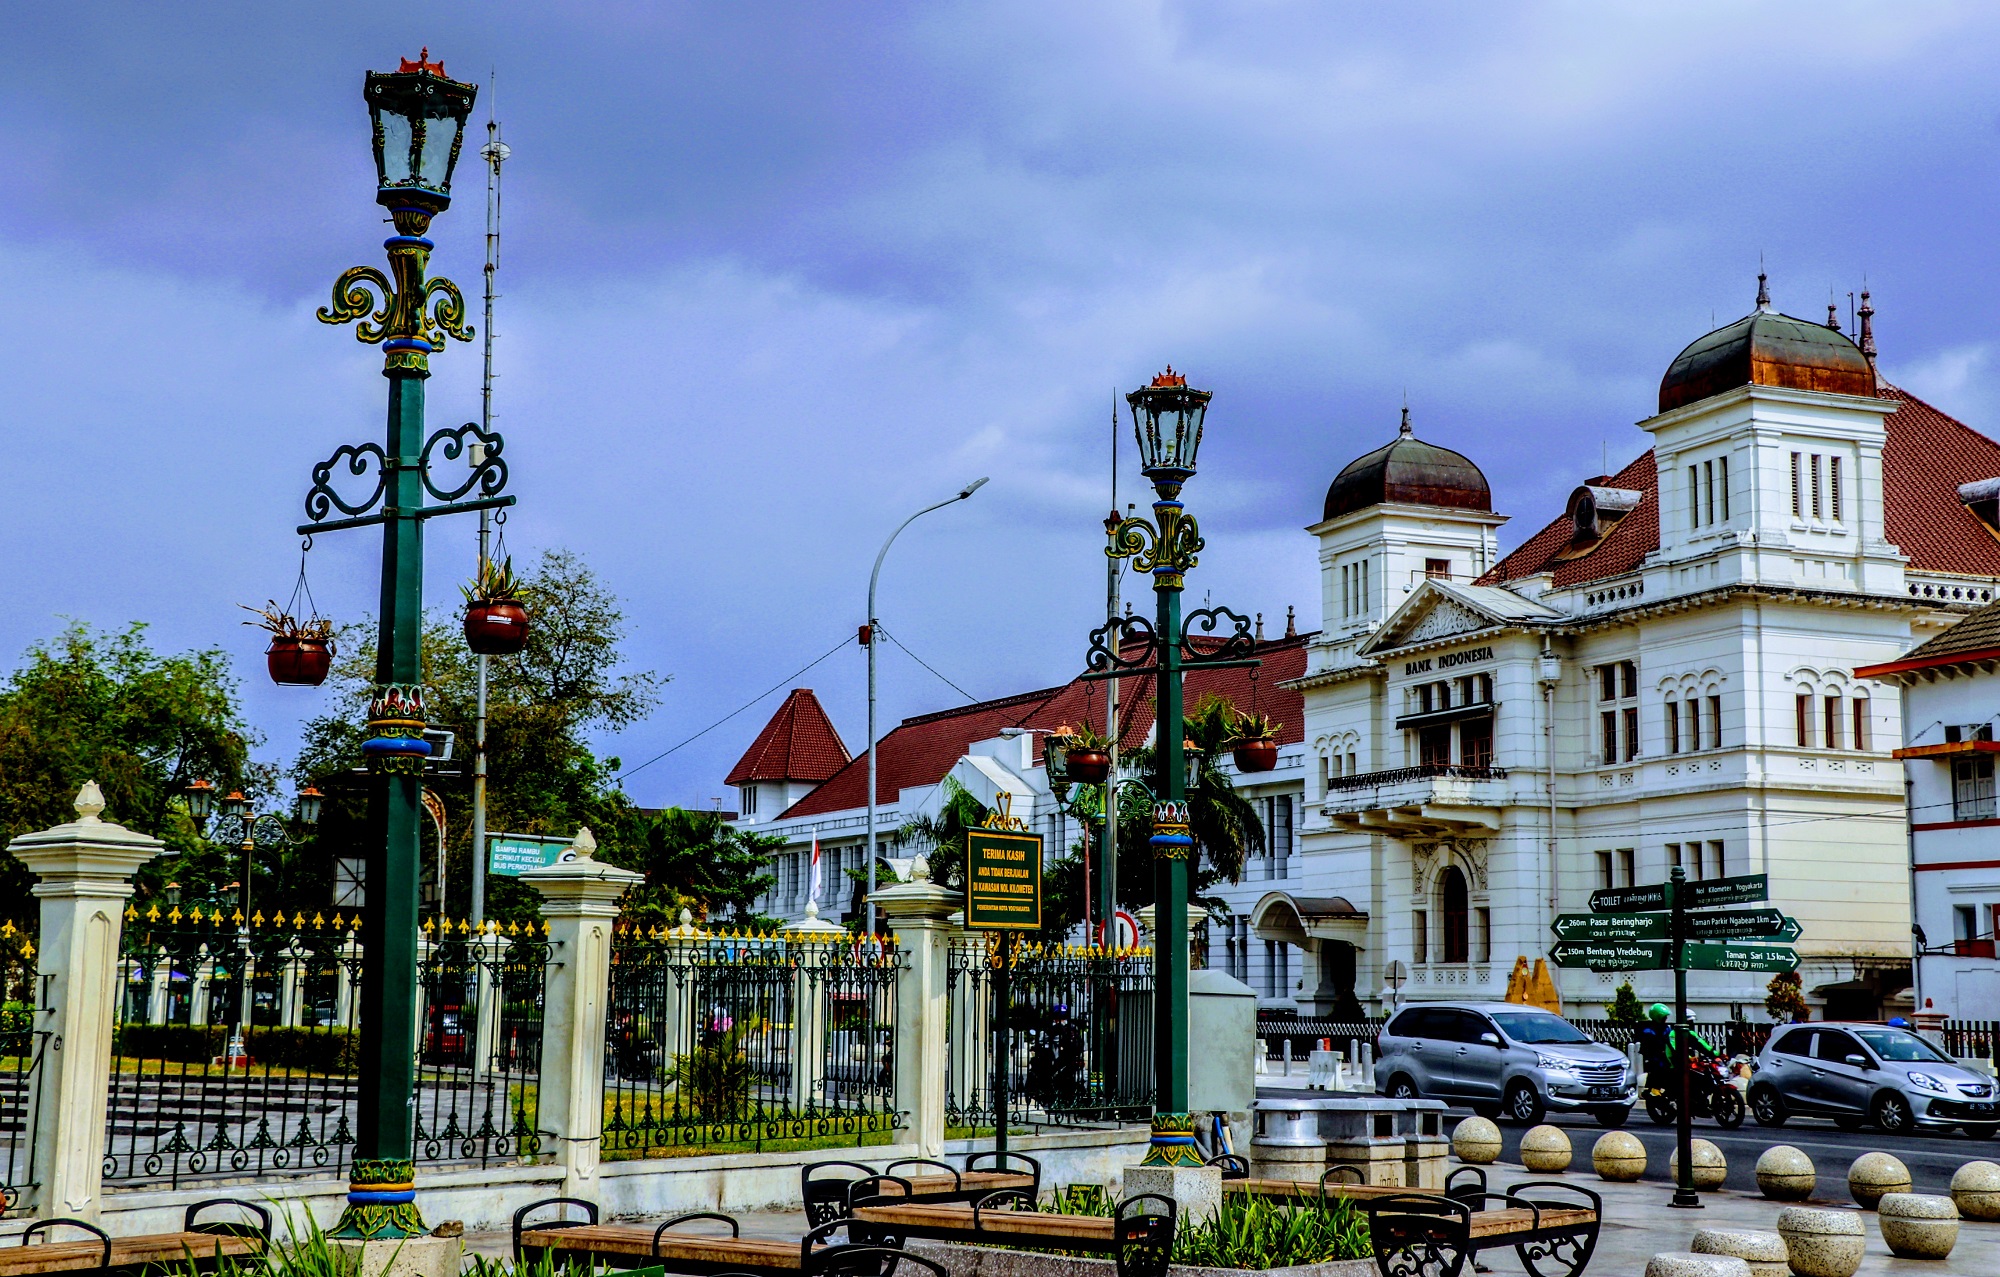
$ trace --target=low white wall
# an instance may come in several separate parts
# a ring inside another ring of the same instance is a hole
[[[620,1161],[602,1164],[600,1209],[606,1219],[643,1218],[701,1209],[734,1213],[798,1207],[800,1200],[800,1167],[811,1162],[848,1158],[874,1167],[919,1154],[914,1145],[887,1145],[862,1148]],[[217,1181],[189,1188],[106,1193],[102,1213],[103,1226],[116,1237],[179,1230],[188,1205],[217,1197],[234,1197],[260,1203],[281,1220],[305,1210],[323,1228],[331,1228],[345,1204],[345,1180],[270,1178],[230,1182]],[[544,1165],[418,1171],[419,1203],[428,1221],[462,1220],[469,1232],[507,1230],[515,1209],[561,1192],[562,1167]],[[1124,1167],[1142,1158],[1149,1138],[1145,1127],[1012,1137],[1009,1147],[1041,1161],[1045,1187],[1074,1183],[1106,1184],[1115,1192]],[[992,1147],[990,1142],[948,1141],[945,1160],[961,1165],[965,1155]]]

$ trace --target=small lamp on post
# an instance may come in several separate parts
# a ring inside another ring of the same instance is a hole
[[[297,817],[301,823],[310,826],[316,826],[319,821],[323,805],[323,794],[314,787],[308,786],[299,791],[297,798]]]
[[[1188,388],[1185,376],[1168,369],[1154,378],[1152,384],[1126,396],[1133,415],[1142,471],[1163,498],[1176,498],[1182,484],[1195,473],[1205,414],[1212,392]]]
[[[204,826],[213,813],[215,800],[215,786],[207,780],[198,778],[187,784],[184,790],[184,798],[190,815],[199,826]]]
[[[426,47],[416,61],[401,59],[397,72],[368,72],[366,77],[365,96],[371,117],[374,155],[378,177],[378,203],[391,209],[403,234],[421,234],[431,218],[449,206],[451,178],[461,149],[463,127],[476,95],[476,87],[446,79],[442,62],[430,63]],[[421,213],[420,225],[405,226],[401,215],[407,210]]]
[[[240,819],[248,812],[250,805],[240,790],[232,790],[221,802],[222,814],[228,819]]]

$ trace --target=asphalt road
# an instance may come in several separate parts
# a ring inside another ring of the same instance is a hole
[[[1748,1116],[1741,1127],[1729,1132],[1706,1120],[1696,1119],[1692,1134],[1720,1146],[1728,1162],[1727,1188],[1756,1192],[1753,1166],[1766,1148],[1783,1143],[1801,1149],[1812,1159],[1820,1181],[1816,1197],[1848,1202],[1846,1175],[1852,1161],[1867,1151],[1887,1151],[1900,1159],[1911,1171],[1915,1192],[1947,1193],[1951,1177],[1965,1162],[1981,1159],[2000,1162],[2000,1139],[1973,1140],[1959,1134],[1888,1136],[1869,1128],[1845,1133],[1821,1118],[1793,1118],[1780,1128],[1760,1127]],[[1640,1109],[1624,1128],[1645,1143],[1649,1160],[1643,1180],[1669,1183],[1668,1162],[1675,1148],[1675,1128],[1654,1125]],[[1574,1150],[1573,1168],[1587,1170],[1592,1146],[1605,1129],[1589,1116],[1552,1114],[1545,1120],[1569,1132]],[[1502,1121],[1503,1162],[1519,1163],[1519,1141],[1527,1128]],[[1275,1098],[1328,1098],[1329,1092],[1259,1088],[1259,1095]],[[1446,1133],[1471,1110],[1452,1108],[1445,1123]]]

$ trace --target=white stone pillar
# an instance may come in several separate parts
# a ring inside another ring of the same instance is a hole
[[[162,946],[156,952],[153,958],[148,999],[147,1022],[152,1025],[163,1025],[167,1023],[170,1000],[169,994],[172,971],[172,960],[166,948]]]
[[[500,965],[505,955],[507,943],[489,922],[486,930],[471,940],[467,949],[476,964],[475,981],[476,1005],[472,1061],[476,1073],[482,1074],[495,1068],[504,995],[503,982],[498,978]]]
[[[787,1047],[790,1072],[789,1103],[795,1113],[818,1108],[824,1099],[825,1067],[830,1047],[827,1038],[825,959],[828,944],[848,941],[847,930],[819,919],[816,901],[808,901],[805,919],[781,930],[795,965],[791,995],[791,1026]]]
[[[644,876],[594,860],[595,840],[585,828],[556,863],[523,873],[517,880],[541,893],[552,956],[545,987],[537,1127],[551,1138],[564,1172],[562,1195],[596,1200],[603,1113],[604,1051],[612,935],[620,898]]]
[[[947,948],[953,930],[946,919],[962,905],[962,895],[931,883],[928,862],[921,857],[913,864],[911,881],[874,892],[872,899],[895,938],[904,963],[897,980],[893,1075],[897,1105],[908,1125],[908,1135],[923,1157],[941,1158],[946,1130],[947,1030]]]
[[[210,953],[208,944],[204,943],[197,950],[191,974],[189,1025],[203,1027],[208,1026],[211,1002],[211,986],[216,963]]]
[[[357,935],[350,931],[344,937],[338,950],[336,972],[336,986],[333,1016],[334,1027],[358,1031],[359,1026],[355,999],[358,991],[359,965],[362,949]]]
[[[99,819],[103,798],[94,782],[85,784],[76,801],[77,821],[13,839],[8,848],[39,880],[31,890],[41,900],[36,1029],[49,1034],[41,1063],[32,1074],[28,1111],[34,1113],[33,1180],[26,1203],[37,1217],[68,1216],[95,1222],[99,1215],[115,1012],[123,992],[119,985],[119,941],[123,904],[133,894],[132,874],[164,849],[160,841]]]
[[[278,971],[278,1025],[282,1027],[298,1027],[303,1023],[304,956],[295,941],[288,949]]]

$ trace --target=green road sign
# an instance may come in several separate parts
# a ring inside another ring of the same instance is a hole
[[[1560,941],[1633,941],[1664,940],[1669,937],[1670,916],[1664,913],[1616,913],[1612,914],[1561,914],[1551,925],[1551,930]]]
[[[1688,914],[1687,918],[1689,938],[1701,941],[1715,941],[1753,939],[1776,939],[1787,943],[1798,940],[1803,931],[1796,919],[1787,916],[1775,908],[1760,909]]]
[[[1596,913],[1612,913],[1636,910],[1655,910],[1668,908],[1666,883],[1648,886],[1596,890],[1590,896],[1590,909]]]
[[[1687,894],[1681,905],[1686,908],[1695,908],[1760,902],[1768,900],[1767,877],[1764,873],[1725,878],[1685,882],[1684,887]]]
[[[1689,970],[1741,971],[1746,972],[1789,972],[1797,969],[1801,962],[1794,949],[1784,945],[1737,944],[1690,942],[1685,945],[1684,961]]]
[[[518,876],[524,872],[557,863],[561,853],[574,842],[570,836],[547,836],[496,834],[488,838],[488,872],[497,876]]]
[[[1551,960],[1561,967],[1588,967],[1595,970],[1631,970],[1664,969],[1670,965],[1670,945],[1662,941],[1587,941],[1567,940],[1556,943],[1550,951]]]
[[[967,832],[967,885],[965,926],[977,929],[1033,930],[1041,926],[1041,885],[1042,841],[1039,835],[995,829],[975,829]]]

